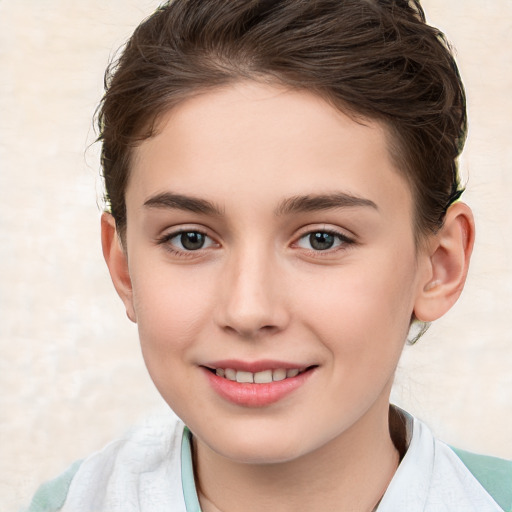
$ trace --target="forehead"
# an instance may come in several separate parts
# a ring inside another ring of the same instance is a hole
[[[359,122],[334,108],[320,97],[311,93],[255,83],[240,83],[192,97],[165,113],[160,120],[156,134],[135,149],[127,195],[128,210],[132,200],[140,204],[153,195],[171,190],[175,193],[205,197],[228,205],[236,200],[245,204],[253,202],[260,206],[298,195],[339,191],[365,197],[384,206],[401,206],[410,213],[411,194],[407,184],[396,168],[390,156],[386,128],[376,121]]]

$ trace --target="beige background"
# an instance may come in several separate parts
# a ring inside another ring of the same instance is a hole
[[[99,244],[99,207],[101,195],[96,147],[87,148],[94,138],[90,119],[102,92],[102,74],[110,56],[138,22],[159,4],[148,0],[0,0],[0,501],[0,510],[15,510],[28,500],[38,484],[63,470],[73,460],[88,455],[153,410],[164,407],[145,372],[139,352],[135,329],[126,319],[103,264]],[[512,457],[512,339],[511,328],[512,306],[512,180],[510,132],[512,76],[512,2],[508,0],[423,0],[430,21],[445,30],[456,47],[469,98],[470,135],[461,170],[469,179],[466,197],[477,217],[478,237],[471,275],[463,299],[446,318],[438,322],[416,348],[406,348],[397,376],[396,401],[426,420],[443,439],[469,449]]]

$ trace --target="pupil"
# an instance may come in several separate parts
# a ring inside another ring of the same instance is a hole
[[[184,248],[188,250],[197,250],[202,248],[205,242],[204,238],[205,238],[203,234],[196,232],[187,232],[181,234],[181,243]]]
[[[312,248],[316,250],[326,250],[331,248],[334,244],[334,236],[331,234],[323,232],[318,232],[310,234],[310,239],[310,243]]]

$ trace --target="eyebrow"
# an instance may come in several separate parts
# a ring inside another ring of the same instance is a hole
[[[293,196],[282,201],[274,211],[275,216],[281,216],[289,214],[342,208],[365,207],[369,207],[378,210],[377,206],[373,201],[346,193],[339,192],[337,193]],[[186,195],[164,192],[151,197],[144,202],[144,206],[148,208],[175,209],[206,215],[223,216],[223,209],[211,202],[207,200]]]
[[[347,193],[339,192],[328,194],[304,195],[296,196],[283,200],[274,213],[279,216],[294,213],[299,213],[342,208],[367,207],[378,210],[377,204],[368,199],[352,195]]]
[[[222,208],[207,200],[184,195],[165,192],[151,197],[144,202],[144,206],[148,208],[176,209],[207,215],[222,216]]]

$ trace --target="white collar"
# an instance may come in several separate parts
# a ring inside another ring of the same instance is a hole
[[[435,439],[428,427],[401,409],[394,409],[405,419],[408,449],[395,474],[377,510],[381,512],[503,512],[449,446]]]

